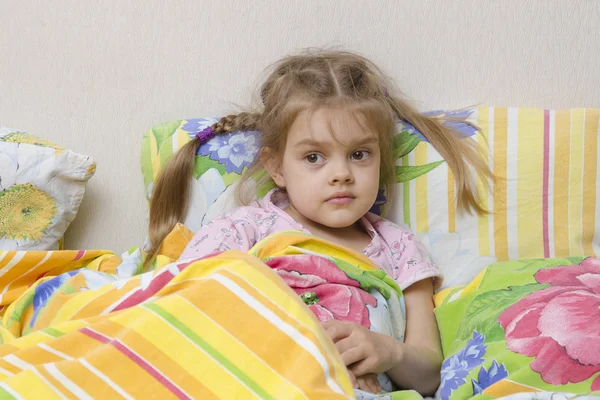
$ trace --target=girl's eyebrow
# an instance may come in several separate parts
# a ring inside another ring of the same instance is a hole
[[[305,138],[296,143],[296,146],[325,146],[330,144],[330,141],[320,141],[309,138]],[[369,136],[355,142],[351,142],[348,147],[358,147],[379,142],[378,136]]]
[[[296,146],[306,146],[310,147],[317,146],[324,146],[328,144],[328,142],[326,141],[318,141],[313,139],[307,138],[305,138],[296,143]]]

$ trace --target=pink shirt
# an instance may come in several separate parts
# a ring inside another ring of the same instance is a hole
[[[285,192],[274,189],[261,199],[248,206],[238,208],[232,212],[205,225],[197,232],[182,254],[180,259],[202,257],[212,253],[234,249],[246,252],[258,242],[270,234],[285,230],[295,230],[311,233],[283,210],[289,205]],[[360,221],[371,238],[371,242],[362,252],[396,281],[402,290],[414,283],[427,278],[434,278],[435,289],[439,288],[442,277],[440,271],[431,261],[425,249],[410,231],[368,212]]]

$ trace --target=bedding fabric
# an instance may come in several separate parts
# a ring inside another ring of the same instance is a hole
[[[258,243],[249,254],[231,251],[206,258],[173,262],[192,236],[180,225],[164,241],[158,260],[147,273],[141,270],[143,254],[134,248],[120,258],[108,252],[0,252],[0,270],[11,272],[36,271],[47,277],[36,279],[26,274],[17,297],[4,312],[0,333],[0,397],[5,398],[111,397],[208,398],[300,398],[421,399],[414,391],[396,391],[378,397],[358,390],[353,392],[339,356],[317,321],[331,317],[359,322],[401,338],[404,333],[402,296],[394,283],[361,255],[297,232],[283,232]],[[448,289],[436,295],[436,310],[445,356],[438,399],[475,398],[554,399],[599,394],[600,364],[598,353],[600,295],[599,291],[600,261],[593,258],[574,257],[562,259],[538,259],[504,262],[490,266],[468,285]],[[351,291],[346,314],[327,306],[334,296]],[[16,274],[10,282],[19,282]]]
[[[490,398],[512,395],[519,392],[561,392],[573,395],[593,392],[600,393],[600,260],[593,258],[572,257],[566,258],[517,260],[494,264],[486,269],[473,281],[466,286],[450,289],[438,294],[436,313],[441,334],[445,359],[442,369],[442,381],[438,395],[443,399],[461,399],[479,396]]]
[[[0,397],[33,398],[81,397],[102,398],[248,398],[285,399],[300,398],[321,399],[352,398],[353,392],[346,370],[335,348],[302,298],[289,288],[273,269],[252,254],[230,251],[200,260],[196,259],[177,262],[142,274],[135,274],[139,259],[119,265],[116,271],[123,279],[114,279],[114,275],[87,268],[73,270],[56,277],[38,281],[22,294],[5,312],[0,329]],[[364,285],[378,285],[389,297],[394,291],[385,279],[374,273],[365,273]],[[261,257],[280,263],[282,255],[273,246],[256,250]],[[360,310],[353,310],[352,315],[362,315]],[[31,267],[31,263],[19,265],[23,268]]]
[[[428,249],[434,261],[445,275],[445,286],[465,285],[485,267],[496,261],[577,256],[596,256],[600,254],[600,128],[600,109],[574,109],[558,110],[517,108],[483,107],[473,110],[467,120],[481,127],[481,135],[473,135],[493,172],[499,178],[487,187],[480,181],[478,188],[484,208],[491,212],[487,215],[479,216],[456,212],[454,179],[445,162],[426,174],[396,187],[396,198],[389,211],[388,217],[395,222],[408,224]],[[428,143],[422,140],[411,153],[403,157],[401,163],[409,166],[441,160],[441,155]]]

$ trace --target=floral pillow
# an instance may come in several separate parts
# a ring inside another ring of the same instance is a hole
[[[0,126],[0,250],[55,250],[59,248],[59,243],[69,225],[75,217],[84,194],[87,182],[95,173],[95,162],[90,158],[23,132]]]

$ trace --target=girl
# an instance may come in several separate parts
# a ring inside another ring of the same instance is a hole
[[[195,236],[182,254],[182,258],[199,257],[229,249],[247,251],[258,241],[270,234],[283,230],[300,230],[362,252],[397,281],[404,294],[407,315],[405,341],[400,342],[390,336],[371,331],[360,325],[332,320],[323,322],[327,333],[336,345],[356,387],[376,393],[381,389],[374,374],[386,373],[398,387],[416,390],[424,395],[432,395],[439,384],[442,355],[439,335],[433,311],[432,295],[441,278],[439,271],[408,231],[369,212],[376,199],[380,185],[393,183],[395,163],[392,142],[397,120],[406,121],[419,130],[447,161],[455,176],[458,207],[484,214],[474,192],[474,170],[486,183],[492,174],[471,140],[459,138],[436,118],[424,116],[390,92],[392,85],[376,66],[361,56],[345,52],[320,51],[285,58],[277,64],[261,89],[262,106],[260,112],[231,115],[202,131],[169,161],[155,186],[150,211],[150,250],[147,263],[154,256],[163,239],[186,214],[194,158],[198,147],[214,136],[229,132],[257,130],[261,132],[260,153],[241,179],[236,194],[240,203],[248,204],[244,188],[250,180],[257,180],[258,186],[270,179],[277,185],[265,197],[203,227]]]

